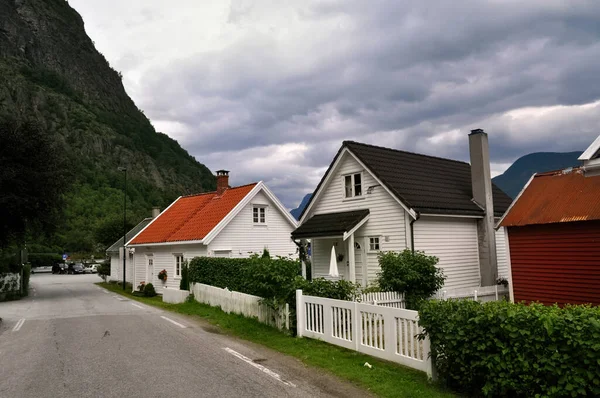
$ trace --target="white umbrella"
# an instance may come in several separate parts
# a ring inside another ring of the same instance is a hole
[[[332,246],[331,253],[330,263],[329,276],[334,277],[339,277],[339,274],[337,264],[337,257],[335,251],[335,246]]]

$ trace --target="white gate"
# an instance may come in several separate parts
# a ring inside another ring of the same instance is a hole
[[[308,337],[318,339],[340,346],[394,362],[423,371],[432,377],[432,364],[429,356],[430,350],[429,339],[418,340],[417,335],[423,331],[418,322],[418,311],[372,305],[303,295],[301,290],[297,290],[296,294],[297,306],[297,329],[299,337]]]

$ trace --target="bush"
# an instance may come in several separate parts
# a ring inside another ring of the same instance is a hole
[[[514,304],[502,301],[482,304],[466,300],[434,301],[423,303],[420,309],[420,323],[431,342],[432,356],[440,377],[451,388],[470,395],[526,397],[600,396],[600,308],[585,306],[550,307],[539,304]]]
[[[29,286],[31,270],[31,264],[27,264],[23,266],[23,271],[22,278],[23,276],[22,285],[23,289],[22,290],[22,294],[24,297],[29,295],[28,294]]]
[[[31,265],[31,267],[35,268],[44,266],[51,267],[56,264],[63,262],[62,256],[58,254],[48,253],[28,253],[28,259]]]
[[[187,261],[183,261],[185,262],[182,265],[181,274],[180,287],[179,285],[180,290],[189,290],[189,267]]]
[[[360,285],[346,280],[331,281],[323,278],[317,278],[311,281],[307,281],[301,278],[297,282],[294,289],[303,289],[303,294],[313,296],[335,299],[339,300],[354,301],[359,294]]]
[[[383,291],[391,291],[404,293],[407,305],[407,308],[416,309],[421,301],[430,297],[438,290],[442,287],[445,279],[442,270],[436,267],[439,258],[432,256],[428,256],[422,252],[407,249],[399,253],[393,252],[379,253],[379,264],[382,270],[378,274],[378,284]]]
[[[154,287],[152,283],[149,283],[145,285],[144,290],[144,295],[147,297],[153,297],[157,295]]]
[[[107,277],[111,275],[111,269],[110,262],[107,262],[97,267],[97,273],[99,277],[100,277],[106,282]]]

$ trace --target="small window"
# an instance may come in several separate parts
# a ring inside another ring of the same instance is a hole
[[[182,254],[176,254],[175,257],[175,278],[180,278],[181,276],[181,271],[184,260],[184,258]]]
[[[264,206],[254,206],[253,209],[253,223],[256,224],[266,224],[266,207]]]
[[[379,237],[370,237],[369,240],[369,250],[372,251],[379,251],[380,249],[380,244]]]
[[[358,197],[362,196],[362,174],[360,173],[344,176],[344,194],[345,198],[349,198]]]

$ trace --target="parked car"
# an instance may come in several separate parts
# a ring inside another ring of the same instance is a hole
[[[84,274],[84,268],[82,264],[81,263],[78,263],[74,264],[70,264],[68,267],[68,274]]]
[[[63,263],[58,263],[52,266],[52,273],[55,274],[63,274],[67,273],[67,265]]]
[[[84,268],[84,273],[91,273],[89,274],[97,273],[97,264],[86,264]]]

